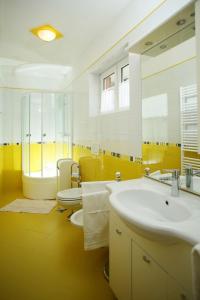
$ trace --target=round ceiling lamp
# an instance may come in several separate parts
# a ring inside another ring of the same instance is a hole
[[[50,42],[56,39],[62,38],[63,36],[64,35],[55,28],[50,25],[44,25],[42,26],[41,26],[34,28],[30,30],[33,34],[42,40],[48,42]]]
[[[48,42],[52,41],[56,38],[56,34],[55,32],[48,29],[42,29],[37,31],[39,32],[37,33],[39,38],[43,40]]]

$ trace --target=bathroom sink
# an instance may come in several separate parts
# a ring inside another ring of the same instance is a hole
[[[167,242],[174,242],[180,236],[175,234],[174,228],[179,224],[186,222],[192,218],[192,214],[188,207],[183,204],[179,198],[171,197],[155,191],[144,189],[135,189],[129,189],[117,192],[112,194],[110,198],[110,202],[113,207],[117,212],[122,219],[131,227],[146,237],[156,240],[161,240]]]
[[[148,190],[143,190],[137,189],[139,190],[133,189],[135,190],[130,190],[119,192],[117,196],[117,199],[124,208],[130,211],[136,212],[142,218],[156,220],[163,222],[169,221],[172,222],[177,222],[182,221],[188,219],[191,215],[187,208],[180,204],[180,202],[168,198],[164,195]]]

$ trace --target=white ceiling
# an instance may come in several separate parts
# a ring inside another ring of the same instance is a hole
[[[82,54],[99,35],[109,27],[115,21],[122,11],[132,0],[0,0],[0,57],[4,57],[12,59],[19,60],[26,62],[60,64],[72,66],[78,61]],[[50,43],[44,42],[40,40],[30,33],[30,29],[44,24],[50,24],[60,31],[64,36],[64,38],[56,40]]]

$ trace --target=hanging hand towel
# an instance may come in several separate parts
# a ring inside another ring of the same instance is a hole
[[[83,209],[83,216],[84,242],[84,246],[85,250],[89,250],[96,249],[102,247],[108,246],[108,233],[109,211],[109,192],[104,190],[105,191],[101,191],[92,193],[82,193]]]
[[[112,183],[116,182],[114,181],[93,181],[89,182],[83,182],[81,183],[82,191],[83,195],[85,193],[91,193],[101,191],[105,191],[106,189],[106,185]]]

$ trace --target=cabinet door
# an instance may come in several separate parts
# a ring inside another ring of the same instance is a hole
[[[110,260],[110,286],[118,300],[131,300],[131,240],[126,231],[126,227],[121,224],[115,224],[111,217],[110,222],[110,242],[109,246]]]
[[[167,275],[161,267],[142,249],[136,244],[132,241],[132,300],[167,300]]]
[[[167,300],[190,300],[193,298],[189,296],[183,288],[173,279],[168,276],[168,281],[167,279],[168,287],[168,296]]]

